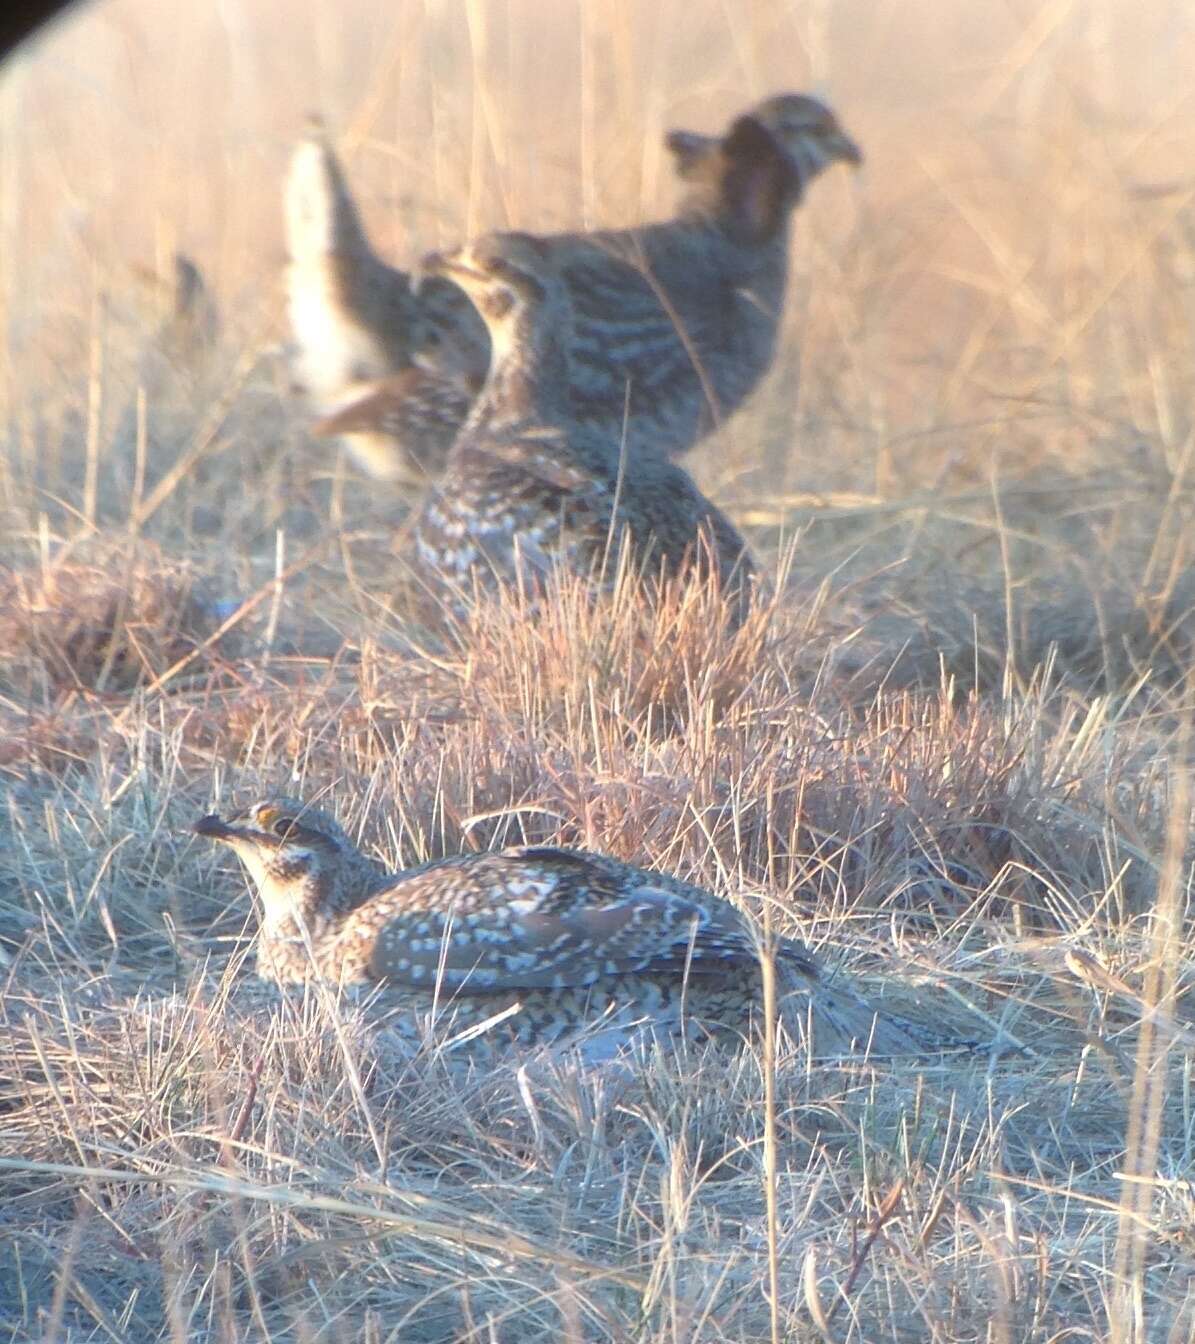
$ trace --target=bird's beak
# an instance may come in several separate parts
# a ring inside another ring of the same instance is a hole
[[[287,837],[276,835],[272,829],[276,821],[285,814],[278,806],[259,804],[227,821],[216,814],[210,814],[200,818],[193,826],[194,833],[203,837],[232,845],[247,844],[266,849],[280,849],[287,841]]]
[[[228,843],[240,837],[240,833],[237,828],[228,824],[215,814],[210,814],[202,817],[195,822],[193,828],[194,833],[202,837]]]
[[[439,252],[432,252],[424,256],[415,274],[418,278],[417,283],[413,283],[413,289],[430,277],[442,277],[466,287],[469,281],[476,281],[483,274],[462,259],[460,248]]]
[[[833,159],[845,162],[857,167],[863,163],[863,154],[856,142],[838,127],[833,132],[829,134],[823,143],[828,156]]]

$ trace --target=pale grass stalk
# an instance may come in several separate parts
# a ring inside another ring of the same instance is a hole
[[[88,1220],[88,1200],[81,1194],[76,1205],[76,1215],[72,1222],[71,1233],[63,1260],[57,1275],[54,1292],[48,1315],[45,1338],[49,1340],[58,1340],[66,1301],[73,1283],[73,1269],[82,1239],[84,1228]]]
[[[1155,1013],[1169,1014],[1173,1002],[1182,941],[1186,861],[1192,797],[1190,767],[1191,719],[1184,717],[1177,742],[1172,775],[1173,784],[1165,846],[1159,867],[1158,893],[1151,924],[1150,957],[1144,976],[1141,1001],[1150,1010],[1142,1016],[1125,1148],[1122,1207],[1116,1247],[1116,1280],[1119,1287],[1109,1323],[1113,1344],[1130,1344],[1148,1335],[1148,1311],[1144,1296],[1144,1276],[1152,1239],[1145,1232],[1153,1227],[1152,1213],[1160,1141],[1168,1089],[1167,1073],[1173,1036],[1159,1028]]]
[[[778,1168],[776,1119],[776,1042],[778,1003],[770,902],[765,904],[763,915],[763,937],[759,958],[763,994],[762,999],[763,1033],[761,1066],[764,1084],[764,1151],[763,1174],[766,1213],[768,1306],[771,1344],[779,1344],[782,1339],[780,1292],[780,1241],[777,1184]]]
[[[148,449],[148,432],[147,399],[144,386],[139,385],[136,392],[135,411],[136,424],[135,433],[136,437],[134,474],[129,512],[129,534],[131,539],[135,539],[138,534],[140,525],[139,521],[143,500]]]
[[[284,592],[284,582],[286,571],[286,535],[284,529],[278,528],[275,535],[274,578],[271,587],[271,599],[264,636],[263,666],[268,667],[277,636],[278,626]]]
[[[95,531],[97,514],[101,426],[104,406],[105,336],[105,310],[97,279],[93,279],[89,350],[87,416],[85,462],[82,498],[82,517],[89,531]]]
[[[264,342],[260,338],[249,341],[241,352],[235,367],[181,454],[159,480],[133,516],[138,529],[143,528],[216,445],[227,415],[260,360]]]

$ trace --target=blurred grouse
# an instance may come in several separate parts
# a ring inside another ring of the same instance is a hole
[[[676,130],[666,140],[686,192],[673,219],[634,228],[550,236],[544,239],[573,302],[572,372],[576,418],[600,431],[622,433],[630,449],[669,456],[684,452],[741,404],[770,366],[787,283],[789,219],[811,181],[834,162],[860,163],[862,154],[824,104],[805,95],[785,94],[768,99],[736,119],[721,138]],[[435,477],[487,371],[489,350],[485,329],[462,292],[442,276],[414,289],[408,276],[381,261],[370,246],[341,169],[322,132],[301,143],[292,161],[287,196],[289,310],[302,381],[320,407],[333,410],[315,427],[318,434],[343,435],[366,469],[381,477]]]
[[[731,522],[702,494],[684,469],[657,455],[628,451],[614,426],[578,418],[571,366],[574,356],[569,295],[556,270],[554,248],[524,234],[492,234],[454,251],[432,256],[424,263],[432,274],[449,278],[469,295],[488,328],[492,350],[488,378],[450,454],[442,477],[426,496],[414,528],[416,550],[429,582],[465,595],[506,582],[539,584],[557,564],[582,575],[611,577],[624,544],[636,568],[648,576],[677,574],[691,567],[715,574],[722,589],[744,598],[753,567],[745,544]]]

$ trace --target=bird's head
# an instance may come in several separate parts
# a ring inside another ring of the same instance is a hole
[[[466,293],[491,330],[491,334],[507,326],[520,315],[539,308],[559,295],[562,286],[556,275],[549,249],[543,241],[526,234],[509,232],[488,234],[458,247],[431,254],[424,258],[421,268],[423,274],[449,279]]]
[[[376,883],[378,869],[359,851],[332,816],[293,798],[281,797],[259,801],[226,821],[215,814],[204,816],[193,825],[196,834],[229,846],[243,862],[263,902],[267,926],[300,914],[309,919],[315,914],[329,915],[346,911],[359,903]]]
[[[814,178],[837,161],[859,166],[863,156],[857,144],[842,128],[834,112],[820,100],[804,94],[782,94],[771,97],[737,118],[723,137],[712,137],[686,131],[671,131],[666,142],[673,155],[679,177],[691,184],[697,204],[709,204],[730,218],[740,236],[753,243],[773,235]]]
[[[507,232],[487,234],[464,245],[428,256],[422,264],[422,274],[449,279],[464,291],[488,327],[491,343],[490,386],[509,385],[519,377],[530,377],[544,396],[553,384],[567,382],[567,361],[572,332],[570,300],[547,243],[528,234]]]
[[[736,133],[747,134],[739,129],[750,123],[761,129],[770,138],[790,169],[799,191],[823,170],[838,161],[859,167],[864,160],[857,144],[842,128],[834,112],[817,98],[801,94],[782,94],[767,99],[736,122],[727,138],[733,147]]]

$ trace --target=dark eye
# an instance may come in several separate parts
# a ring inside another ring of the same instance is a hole
[[[285,839],[291,838],[294,835],[297,825],[296,821],[292,818],[284,816],[275,821],[271,827],[272,832],[280,838]]]
[[[491,295],[487,305],[489,313],[494,317],[500,319],[508,315],[514,305],[513,299],[509,292],[504,290],[499,290]]]

